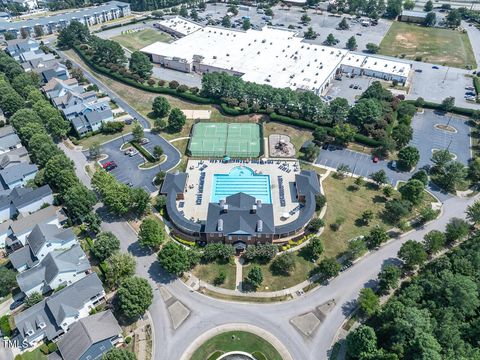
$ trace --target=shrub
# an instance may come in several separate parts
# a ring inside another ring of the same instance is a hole
[[[112,134],[120,132],[124,129],[125,124],[123,122],[119,121],[109,121],[111,122],[106,122],[102,123],[101,128],[101,132],[105,134]]]
[[[176,89],[178,88],[180,84],[177,81],[173,80],[174,81],[170,81],[168,85],[170,89]]]
[[[9,320],[9,316],[7,315],[5,315],[0,318],[0,330],[3,335],[3,336],[10,337],[12,334],[12,330],[10,326]]]
[[[128,344],[132,341],[132,338],[129,336],[125,338],[125,343]]]
[[[49,353],[49,349],[47,345],[46,344],[42,344],[39,348],[39,349],[44,355],[48,355]]]
[[[48,342],[48,347],[49,353],[52,353],[58,350],[58,347],[56,343],[52,342],[50,342],[49,344]]]

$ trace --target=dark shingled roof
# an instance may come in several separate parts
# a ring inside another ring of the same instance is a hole
[[[173,191],[175,192],[175,195],[184,191],[187,179],[187,173],[182,173],[176,172],[178,173],[167,173],[165,177],[164,181],[160,190],[160,193],[166,195]]]
[[[261,204],[258,206],[254,197],[244,193],[238,193],[227,197],[224,204],[220,203],[210,203],[208,209],[207,218],[205,228],[205,233],[240,234],[253,235],[258,234],[274,234],[273,208],[271,204]],[[221,231],[218,226],[219,220],[223,222]],[[261,221],[261,230],[260,232],[258,226]],[[228,209],[227,211],[223,210],[225,205]],[[255,205],[255,211],[251,210]]]
[[[66,360],[78,360],[95,344],[105,340],[113,338],[120,335],[122,331],[117,321],[110,310],[94,314],[82,319],[72,325],[68,333],[58,341],[58,347],[63,359]],[[93,354],[92,358],[96,358],[95,355],[101,355],[101,351],[99,354]]]

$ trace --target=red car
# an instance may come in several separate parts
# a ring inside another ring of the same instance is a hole
[[[379,159],[377,156],[374,156],[373,158],[373,162],[376,163],[378,163]]]
[[[108,162],[107,162],[103,164],[103,168],[108,171],[115,169],[117,166],[117,165],[114,161],[110,161]]]

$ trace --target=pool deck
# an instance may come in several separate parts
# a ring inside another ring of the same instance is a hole
[[[295,198],[295,190],[293,184],[295,181],[295,175],[300,172],[300,167],[297,161],[278,161],[272,159],[274,164],[257,164],[249,162],[243,163],[210,163],[209,160],[188,160],[187,169],[188,176],[185,195],[185,199],[181,201],[177,201],[177,206],[179,210],[184,212],[184,216],[189,219],[200,220],[205,220],[207,216],[208,205],[212,197],[212,183],[215,174],[227,174],[234,168],[238,166],[246,166],[254,170],[258,174],[270,175],[271,196],[274,215],[274,221],[276,226],[288,223],[298,218],[298,212],[286,219],[281,218],[283,213],[293,211],[299,204]],[[205,178],[202,204],[196,205],[196,198],[201,169],[204,164],[208,166],[202,170],[205,172]],[[279,174],[283,177],[286,207],[281,207],[280,200],[278,178]],[[279,166],[286,165],[290,169],[290,173],[279,168]],[[296,164],[298,171],[293,171]]]

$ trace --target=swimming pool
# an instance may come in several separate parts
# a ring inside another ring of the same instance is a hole
[[[228,174],[215,174],[212,183],[212,189],[211,202],[218,202],[228,196],[241,192],[248,194],[265,203],[271,204],[270,175],[256,174],[250,167],[238,166],[231,170]]]

